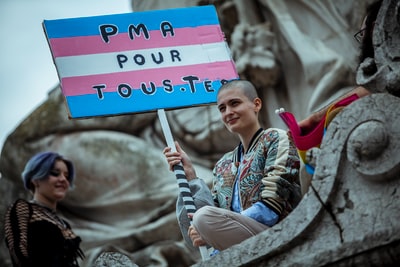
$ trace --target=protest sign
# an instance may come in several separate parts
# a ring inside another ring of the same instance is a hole
[[[226,81],[238,78],[236,70],[223,34],[220,27],[218,17],[214,6],[197,6],[195,7],[160,10],[111,15],[53,20],[44,20],[43,25],[60,81],[62,92],[65,97],[70,118],[84,118],[98,116],[107,116],[195,106],[214,103],[219,87]]]

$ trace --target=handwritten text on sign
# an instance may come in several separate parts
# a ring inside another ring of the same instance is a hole
[[[167,109],[215,103],[217,92],[222,83],[238,77],[221,29],[214,6],[201,6],[197,7],[140,12],[125,14],[54,20],[45,20],[43,24],[61,83],[62,91],[66,99],[71,118],[76,118],[145,112],[163,108]]]

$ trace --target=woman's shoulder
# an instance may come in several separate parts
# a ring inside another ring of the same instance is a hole
[[[278,140],[282,138],[288,138],[288,136],[287,131],[277,128],[266,128],[268,129],[264,129],[260,134],[260,137],[259,137],[261,140],[268,141],[270,142],[274,140]]]
[[[234,157],[237,155],[238,147],[235,147],[234,150],[224,153],[218,161],[218,162],[225,161],[228,159],[230,160],[234,160]]]
[[[19,222],[28,220],[31,214],[32,214],[32,210],[31,203],[23,199],[17,199],[15,202],[10,205],[9,206],[5,215],[6,217],[6,223],[9,222],[7,223]]]
[[[214,167],[213,171],[215,175],[217,172],[217,170],[221,171],[221,167],[223,169],[230,168],[228,167],[232,165],[231,164],[238,161],[237,154],[238,149],[237,146],[234,150],[227,152],[221,156],[215,164]]]
[[[31,202],[30,204],[27,200],[23,199],[20,199],[20,198],[16,200],[9,206],[9,210],[12,209],[27,209],[31,206]]]
[[[264,129],[262,132],[262,135],[287,135],[287,131],[283,130],[283,129],[271,127],[271,128]]]

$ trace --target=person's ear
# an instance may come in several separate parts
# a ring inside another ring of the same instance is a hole
[[[39,182],[37,181],[33,181],[31,182],[33,187],[36,188],[40,187],[39,186]]]
[[[255,107],[254,110],[257,114],[261,109],[262,105],[262,103],[261,99],[257,97],[257,99],[256,97],[253,101]]]

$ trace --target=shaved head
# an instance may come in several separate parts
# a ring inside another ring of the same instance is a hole
[[[254,86],[251,82],[244,80],[233,80],[223,85],[219,90],[217,97],[217,99],[219,95],[222,91],[231,89],[236,88],[240,89],[247,98],[251,101],[252,101],[256,98],[258,98],[258,95],[256,90]]]

